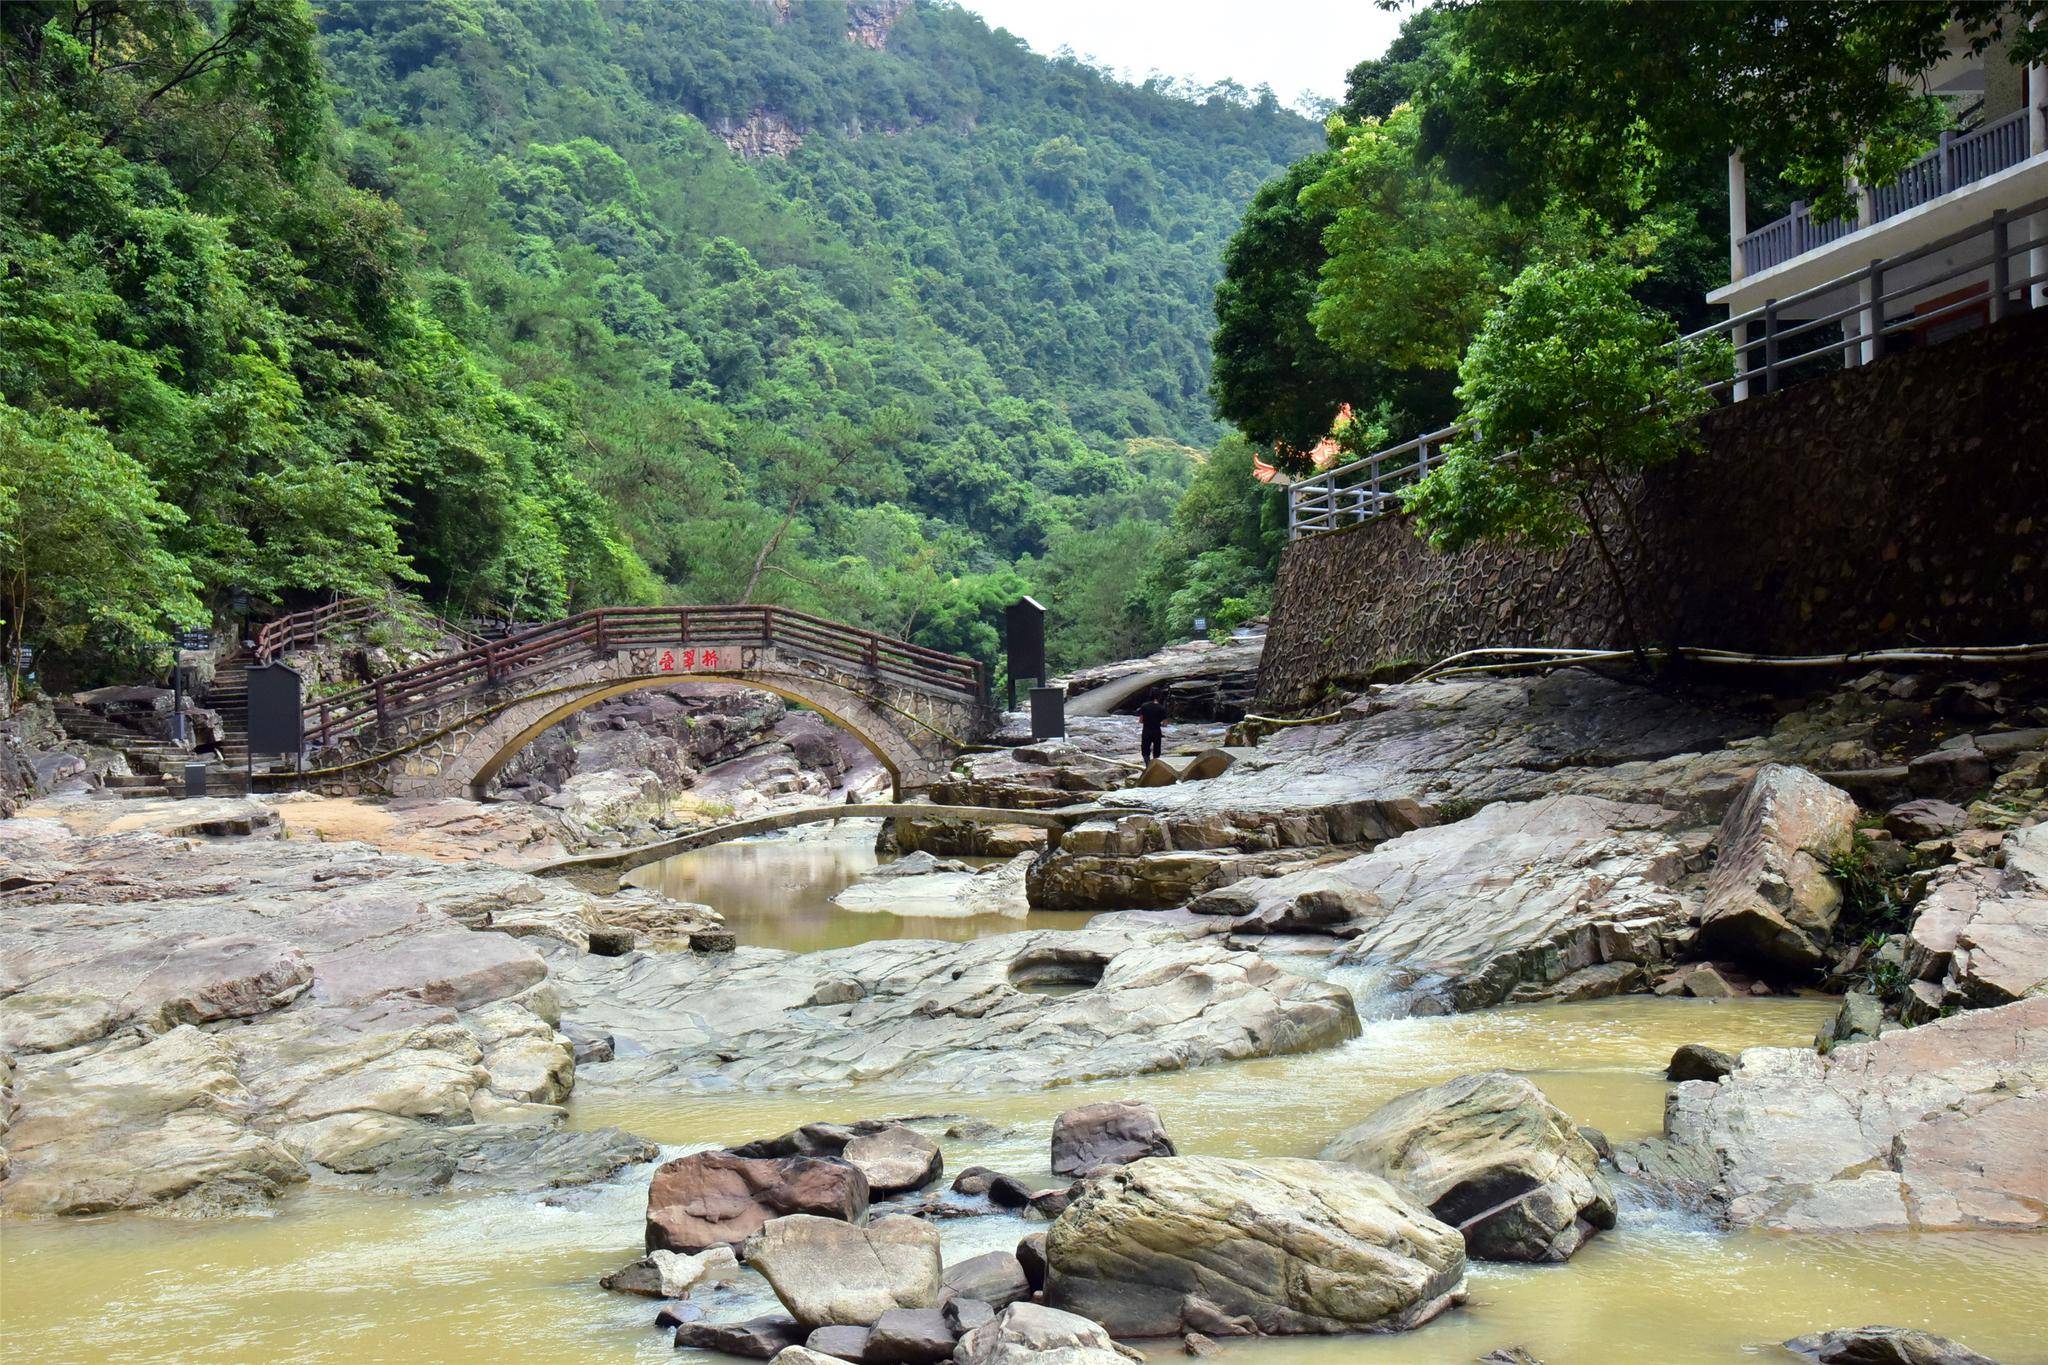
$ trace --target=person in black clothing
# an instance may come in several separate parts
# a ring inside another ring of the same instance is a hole
[[[1141,722],[1141,758],[1148,763],[1161,756],[1163,749],[1163,724],[1166,717],[1166,709],[1160,692],[1155,688],[1137,710],[1137,714]]]

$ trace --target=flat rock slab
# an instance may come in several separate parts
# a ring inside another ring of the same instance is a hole
[[[2048,998],[2035,998],[1992,1009],[1971,1011],[1820,1054],[1808,1049],[1758,1048],[1743,1052],[1739,1066],[1719,1083],[1689,1081],[1672,1090],[1663,1138],[1616,1149],[1622,1167],[1659,1180],[1691,1180],[1732,1224],[1801,1232],[2032,1229],[2048,1226],[2048,1076]]]
[[[1491,804],[1465,820],[1413,831],[1360,856],[1272,879],[1249,879],[1194,900],[1192,911],[1230,917],[1239,930],[1316,927],[1349,938],[1337,960],[1399,969],[1397,983],[1412,995],[1457,1009],[1481,1008],[1510,1000],[1550,998],[1571,974],[1606,962],[1651,967],[1668,959],[1688,919],[1690,900],[1673,890],[1684,871],[1684,853],[1670,830],[1679,817],[1664,808],[1572,795]]]
[[[498,869],[455,867],[353,845],[254,838],[204,842],[143,831],[79,832],[63,820],[0,821],[0,861],[11,869],[0,902],[0,1046],[15,1058],[18,1113],[7,1143],[14,1176],[0,1185],[0,1205],[18,1212],[81,1213],[175,1203],[185,1212],[245,1210],[323,1168],[359,1185],[393,1190],[536,1189],[603,1178],[651,1153],[628,1135],[559,1132],[575,1066],[573,1045],[555,1030],[556,1004],[538,941],[578,951],[604,906],[585,894]]]
[[[935,1310],[941,1289],[941,1254],[938,1228],[920,1219],[901,1215],[883,1216],[864,1226],[805,1214],[770,1220],[745,1246],[745,1260],[762,1274],[793,1318],[806,1327],[848,1326],[871,1327],[894,1309]]]
[[[893,939],[801,956],[748,948],[716,959],[675,954],[602,959],[550,951],[550,962],[566,1013],[618,1039],[617,1058],[583,1068],[579,1085],[654,1086],[706,1091],[834,1086],[881,1081],[942,1085],[1040,1085],[1184,1068],[1208,1062],[1314,1050],[1356,1036],[1358,1024],[1348,991],[1287,973],[1261,957],[1165,930],[1153,933],[1085,930],[993,936],[966,943]],[[1047,986],[1084,986],[1066,993],[1046,993]],[[840,987],[821,999],[826,981]]]
[[[1723,747],[1760,729],[1754,720],[1581,670],[1561,670],[1539,679],[1417,684],[1375,689],[1356,720],[1281,731],[1225,772],[1206,782],[1109,793],[1102,804],[1151,813],[1192,836],[1202,820],[1287,841],[1293,825],[1318,822],[1323,843],[1383,838],[1491,801],[1576,792],[1678,807],[1719,809],[1764,756]]]
[[[1910,967],[1919,979],[1939,983],[1941,1004],[1973,1008],[2001,1005],[2048,991],[2048,823],[2006,834],[2000,852],[2003,866],[1955,866],[1937,874],[1922,902],[1909,937]]]

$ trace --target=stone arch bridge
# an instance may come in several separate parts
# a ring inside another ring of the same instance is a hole
[[[482,795],[492,779],[525,745],[551,726],[598,701],[634,690],[694,683],[726,683],[766,690],[816,711],[860,740],[890,773],[898,795],[930,786],[963,748],[988,736],[995,723],[980,663],[781,607],[763,605],[598,609],[423,663],[309,705],[305,717],[307,767],[289,780],[333,791],[395,795]]]

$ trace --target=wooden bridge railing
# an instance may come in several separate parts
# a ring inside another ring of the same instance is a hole
[[[409,615],[430,625],[434,630],[457,639],[470,646],[481,644],[483,639],[474,632],[437,617],[424,610],[396,608],[390,600],[373,597],[348,597],[279,617],[263,624],[254,635],[254,658],[260,663],[270,663],[282,654],[314,646],[324,638],[342,630],[400,614]]]
[[[721,657],[717,665],[702,663],[703,672],[740,672],[742,648],[765,646],[976,705],[984,698],[982,666],[977,662],[781,606],[610,607],[589,611],[399,671],[318,702],[307,717],[306,740],[316,751],[361,734],[386,732],[397,721],[472,690],[507,683],[551,668],[564,660],[626,648],[673,647]],[[679,669],[678,681],[693,674]]]

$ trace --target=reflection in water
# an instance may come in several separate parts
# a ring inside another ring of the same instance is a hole
[[[305,1188],[269,1217],[205,1224],[127,1217],[7,1225],[0,1232],[0,1320],[9,1361],[464,1361],[496,1356],[534,1362],[677,1361],[705,1365],[730,1358],[674,1352],[649,1300],[598,1291],[595,1279],[640,1253],[645,1175],[547,1198],[395,1198]],[[1372,1019],[1359,1040],[1328,1052],[1023,1093],[931,1093],[865,1088],[814,1094],[679,1096],[577,1090],[571,1121],[581,1128],[615,1122],[680,1149],[770,1135],[810,1120],[935,1113],[981,1116],[1002,1128],[997,1137],[943,1143],[950,1169],[977,1162],[1048,1181],[1046,1135],[1058,1111],[1094,1099],[1136,1094],[1157,1103],[1183,1152],[1233,1156],[1306,1155],[1395,1093],[1495,1066],[1527,1073],[1572,1115],[1620,1140],[1656,1131],[1666,1090],[1660,1071],[1677,1044],[1697,1040],[1726,1048],[1807,1042],[1831,1003],[1783,998],[1700,1001],[1632,998],[1438,1018]],[[1597,1238],[1564,1267],[1473,1266],[1468,1305],[1408,1335],[1226,1343],[1225,1357],[1242,1365],[1461,1362],[1514,1343],[1551,1362],[1743,1362],[1755,1347],[1811,1330],[1879,1322],[1930,1328],[2009,1363],[2048,1360],[2039,1328],[2048,1275],[2048,1238],[2014,1235],[1830,1238],[1718,1233],[1689,1218],[1625,1208],[1619,1229]],[[745,942],[808,948],[896,933],[987,933],[1017,926],[947,920],[913,928],[885,916],[831,911],[826,899],[873,862],[865,837],[731,846],[676,860],[661,870],[664,887],[723,908]],[[1008,1245],[1041,1224],[1004,1216],[939,1223],[949,1260]],[[714,1316],[742,1316],[772,1307],[758,1278],[746,1275],[705,1305]],[[1156,1361],[1177,1354],[1177,1343],[1149,1343]]]
[[[629,874],[628,884],[656,889],[674,898],[711,905],[721,912],[741,944],[809,952],[883,939],[913,938],[958,941],[1027,929],[1080,927],[1087,914],[984,915],[964,917],[914,917],[838,908],[830,899],[879,864],[873,847],[879,821],[862,819],[827,827],[812,827],[798,837],[772,837],[739,841],[681,854]],[[963,859],[972,863],[988,863],[989,859]]]

